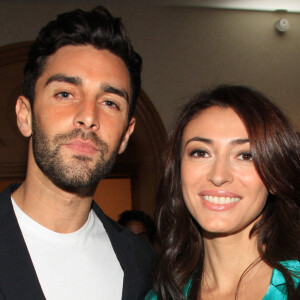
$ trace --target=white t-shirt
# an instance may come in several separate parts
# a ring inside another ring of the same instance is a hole
[[[86,224],[76,232],[65,234],[57,233],[42,226],[24,213],[12,199],[13,207],[28,249],[41,286],[47,300],[61,300],[104,299],[106,300],[121,299],[123,284],[123,271],[113,249],[108,236],[101,222],[92,209]]]

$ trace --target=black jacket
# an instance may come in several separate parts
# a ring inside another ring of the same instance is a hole
[[[37,300],[45,298],[38,279],[13,209],[11,201],[11,193],[18,188],[19,184],[13,184],[6,188],[0,195],[0,299],[15,300]],[[138,300],[143,299],[147,291],[151,288],[152,282],[152,272],[154,261],[154,251],[150,244],[146,241],[130,232],[105,215],[95,202],[92,202],[92,208],[103,224],[105,228],[117,257],[124,272],[122,300]]]

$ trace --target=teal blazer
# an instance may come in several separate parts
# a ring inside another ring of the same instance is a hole
[[[287,293],[285,284],[285,280],[281,272],[276,269],[273,269],[271,280],[267,293],[265,295],[262,300],[286,300],[287,298]],[[281,264],[283,265],[293,273],[299,276],[300,274],[300,262],[296,260],[290,260],[288,261],[282,261]],[[157,296],[153,290],[152,290],[146,295],[145,300],[157,300]],[[188,291],[191,283],[191,279],[185,288],[184,291],[185,296],[187,297]],[[293,275],[293,279],[296,287],[298,286],[300,282],[300,278],[294,277]]]
[[[274,269],[272,275],[270,285],[266,294],[263,298],[262,300],[286,300],[287,298],[287,293],[285,284],[285,280],[282,274],[276,269]],[[293,273],[299,276],[300,270],[300,262],[291,260],[289,261],[284,261],[280,263],[283,265]],[[292,276],[296,287],[299,285],[300,279],[296,277]]]

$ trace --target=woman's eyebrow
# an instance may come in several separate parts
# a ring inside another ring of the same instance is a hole
[[[248,138],[244,139],[236,139],[232,141],[231,140],[231,144],[236,145],[241,145],[247,143],[249,143],[250,142]]]
[[[190,139],[184,144],[187,145],[189,143],[193,141],[203,142],[207,144],[212,144],[214,143],[212,139],[205,138],[199,137],[194,137]],[[247,138],[245,139],[235,139],[230,142],[233,145],[241,145],[247,143],[249,143],[249,139]]]
[[[184,144],[186,145],[191,142],[193,141],[197,141],[202,142],[209,144],[213,144],[213,141],[210,139],[199,137],[194,137],[190,139]]]

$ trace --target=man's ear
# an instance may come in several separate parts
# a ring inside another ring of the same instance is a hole
[[[19,129],[23,136],[28,137],[30,137],[32,133],[32,113],[31,106],[29,101],[26,97],[22,96],[20,96],[17,100],[15,108],[17,120],[17,124]]]
[[[128,142],[129,139],[134,130],[135,125],[136,121],[136,120],[133,116],[132,119],[130,121],[125,134],[119,148],[118,154],[120,154],[124,152],[127,146]]]

